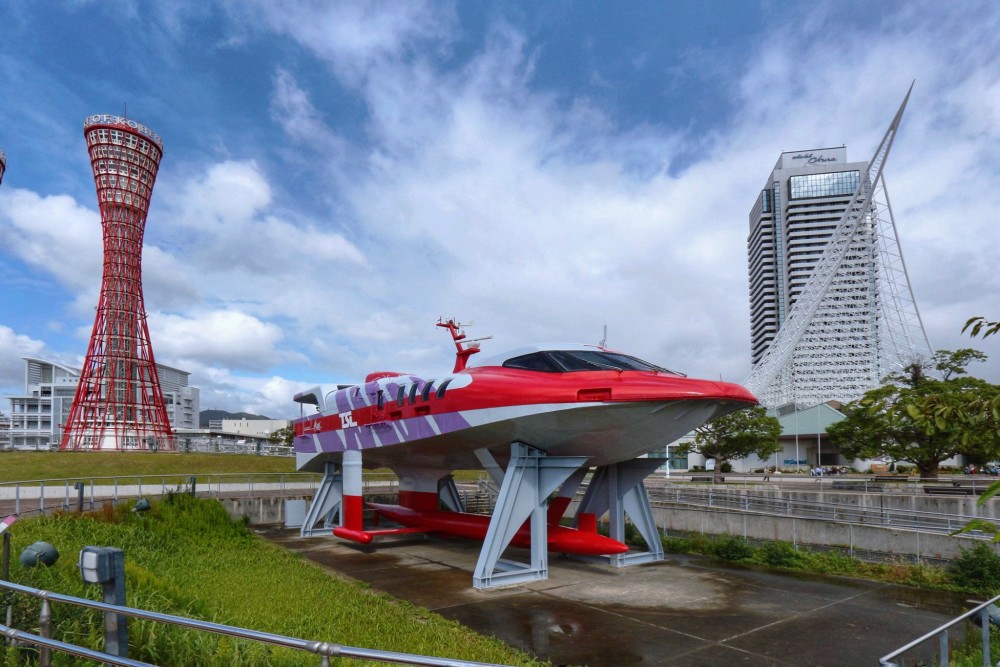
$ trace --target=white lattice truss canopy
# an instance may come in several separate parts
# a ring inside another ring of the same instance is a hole
[[[932,354],[909,283],[882,171],[909,97],[909,91],[881,142],[813,272],[768,349],[744,383],[767,408],[793,404],[808,406],[831,400],[846,402],[857,398],[878,385],[885,376],[918,360],[929,360]]]

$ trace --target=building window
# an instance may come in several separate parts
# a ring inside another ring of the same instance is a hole
[[[817,174],[810,174],[790,177],[789,183],[790,199],[853,195],[857,188],[860,181],[860,171],[854,171]]]

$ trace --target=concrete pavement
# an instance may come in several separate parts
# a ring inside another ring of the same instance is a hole
[[[838,577],[790,575],[727,565],[692,556],[669,556],[665,562],[622,569],[560,557],[549,558],[549,580],[484,592],[472,589],[472,576],[480,545],[462,540],[412,536],[387,538],[367,546],[350,544],[331,537],[298,538],[298,530],[266,528],[259,531],[264,537],[327,567],[527,651],[556,665],[602,665],[820,666],[877,665],[878,658],[963,612],[964,596]]]

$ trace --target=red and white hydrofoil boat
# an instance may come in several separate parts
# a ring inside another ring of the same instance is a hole
[[[367,544],[380,533],[437,532],[487,540],[484,550],[498,551],[483,567],[496,569],[507,545],[538,548],[537,515],[545,514],[544,540],[550,550],[585,555],[612,555],[627,552],[615,519],[627,512],[637,526],[649,505],[640,483],[662,460],[640,458],[721,415],[758,403],[750,392],[737,384],[695,379],[597,345],[542,345],[521,348],[480,360],[478,341],[468,341],[457,322],[450,320],[438,324],[451,332],[457,352],[453,371],[430,379],[392,372],[371,373],[360,386],[318,387],[297,394],[294,400],[317,409],[295,421],[295,452],[299,470],[329,473],[307,517],[302,534],[310,534],[317,521],[325,517],[327,525],[339,514],[335,535]],[[405,526],[397,529],[365,529],[362,524],[360,468],[390,467],[399,477],[399,505],[369,505],[376,513]],[[493,516],[464,513],[449,473],[469,469],[486,469],[502,489]],[[576,529],[561,525],[562,516],[585,476],[593,468],[594,475],[575,518]],[[477,572],[477,587],[512,583],[500,573]],[[611,511],[612,537],[596,534],[596,520]],[[654,552],[660,541],[651,535],[646,541]],[[545,499],[559,491],[547,506]]]

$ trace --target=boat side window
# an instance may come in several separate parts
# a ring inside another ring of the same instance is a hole
[[[411,385],[409,393],[409,403],[413,405],[416,401],[416,396],[419,388],[416,382]]]
[[[502,367],[545,372],[561,372],[562,370],[551,360],[546,352],[535,352],[506,360]]]
[[[447,388],[451,381],[451,378],[446,378],[441,384],[438,388],[436,394],[436,399],[442,399],[444,396]]]
[[[404,402],[405,394],[405,386],[401,384],[398,388],[396,399],[397,405],[401,406]]]
[[[664,372],[674,373],[631,356],[610,352],[583,350],[575,350],[573,351],[552,351],[552,355],[556,360],[567,372],[601,370]]]
[[[384,392],[381,390],[377,390],[377,409],[381,411],[384,407]]]
[[[603,370],[617,370],[617,367],[612,366],[588,359],[584,355],[588,353],[570,351],[552,351],[550,353],[556,362],[564,372],[573,372]]]
[[[429,400],[429,397],[434,385],[434,380],[429,380],[424,386],[421,393],[421,400],[425,402]]]

